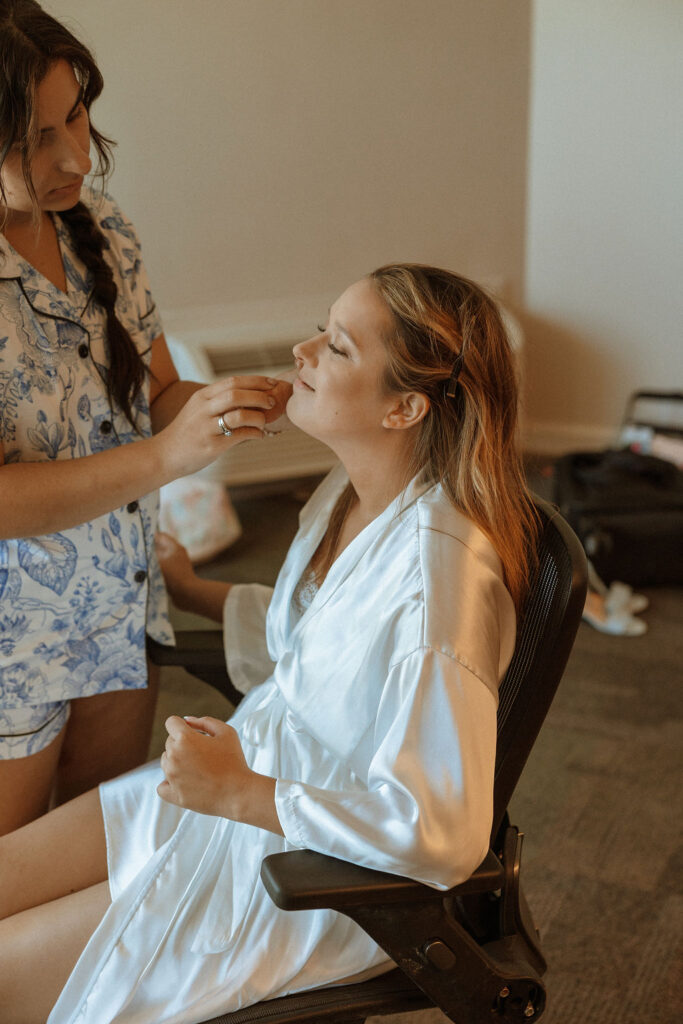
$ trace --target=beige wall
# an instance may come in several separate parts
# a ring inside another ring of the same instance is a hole
[[[158,302],[164,309],[208,304],[268,305],[270,318],[279,301],[334,296],[360,274],[389,259],[431,261],[485,279],[518,302],[522,288],[530,4],[503,0],[279,0],[45,0],[51,11],[68,20],[93,46],[105,76],[105,93],[95,106],[95,123],[119,141],[112,191],[137,223]],[[311,311],[312,324],[322,314],[317,305]]]
[[[279,320],[314,323],[341,288],[364,271],[389,259],[413,259],[441,263],[493,284],[525,325],[526,434],[529,445],[543,451],[606,443],[611,439],[628,394],[637,387],[683,387],[681,324],[681,71],[683,3],[678,0],[534,0],[275,0],[45,0],[58,17],[68,16],[97,52],[107,86],[95,109],[95,122],[119,141],[112,190],[138,226],[155,292],[168,321],[189,324],[209,305],[216,315],[272,330]]]
[[[682,288],[683,104],[683,2],[675,0],[536,0],[533,11],[533,35],[525,311],[526,345],[526,382],[529,443],[540,449],[573,448],[611,442],[630,391],[646,387],[683,389]]]

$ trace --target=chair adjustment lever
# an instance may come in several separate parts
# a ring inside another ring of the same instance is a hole
[[[455,954],[447,944],[440,939],[431,939],[426,942],[422,948],[422,952],[428,961],[439,970],[448,970],[454,967],[457,959]]]
[[[516,935],[517,929],[521,859],[523,836],[513,824],[505,830],[503,843],[502,858],[504,873],[504,883],[502,894],[500,913],[501,935],[506,936]]]

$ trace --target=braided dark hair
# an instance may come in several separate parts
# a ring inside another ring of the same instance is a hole
[[[106,333],[108,348],[108,358],[105,379],[109,400],[119,406],[133,427],[137,429],[133,415],[132,406],[143,385],[147,369],[137,348],[129,333],[116,315],[115,306],[118,290],[110,267],[103,254],[109,244],[85,204],[80,201],[75,207],[60,214],[61,218],[70,228],[79,256],[93,277],[93,288],[90,301],[94,300],[103,307],[106,317]]]
[[[90,51],[64,26],[40,7],[36,0],[0,0],[0,170],[11,149],[16,146],[21,154],[23,175],[38,218],[39,209],[31,179],[31,161],[38,139],[35,97],[37,88],[56,61],[65,60],[71,65],[81,88],[81,97],[87,113],[103,88],[102,76]],[[70,229],[78,255],[92,274],[94,282],[92,297],[105,311],[108,355],[105,383],[110,402],[118,406],[135,429],[133,406],[143,384],[147,369],[134,341],[116,314],[117,287],[110,267],[103,255],[108,243],[86,206],[79,202],[74,208],[60,214]],[[99,132],[90,121],[90,136],[99,157],[96,173],[103,185],[113,165],[111,147],[115,144]],[[6,210],[6,198],[0,178],[0,202]]]

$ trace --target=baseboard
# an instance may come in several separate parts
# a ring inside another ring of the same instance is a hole
[[[522,447],[525,452],[546,455],[560,455],[571,451],[598,450],[608,447],[615,442],[615,428],[597,424],[583,425],[564,423],[529,421],[522,426]]]

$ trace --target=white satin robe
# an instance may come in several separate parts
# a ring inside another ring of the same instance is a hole
[[[231,721],[240,736],[246,758],[256,771],[277,778],[276,805],[285,838],[250,826],[175,808],[155,795],[161,772],[156,762],[101,787],[113,903],[81,957],[50,1016],[50,1024],[190,1024],[268,997],[387,970],[387,957],[350,919],[327,910],[284,912],[275,907],[259,880],[259,868],[265,854],[302,846],[447,889],[468,876],[485,855],[490,830],[496,731],[497,685],[511,657],[515,631],[514,605],[502,581],[500,561],[485,536],[447,501],[440,487],[413,484],[343,551],[303,615],[291,597],[326,528],[328,516],[347,478],[340,466],[325,479],[307,505],[274,591],[258,585],[232,587],[225,608],[226,655],[234,682],[247,693]]]

